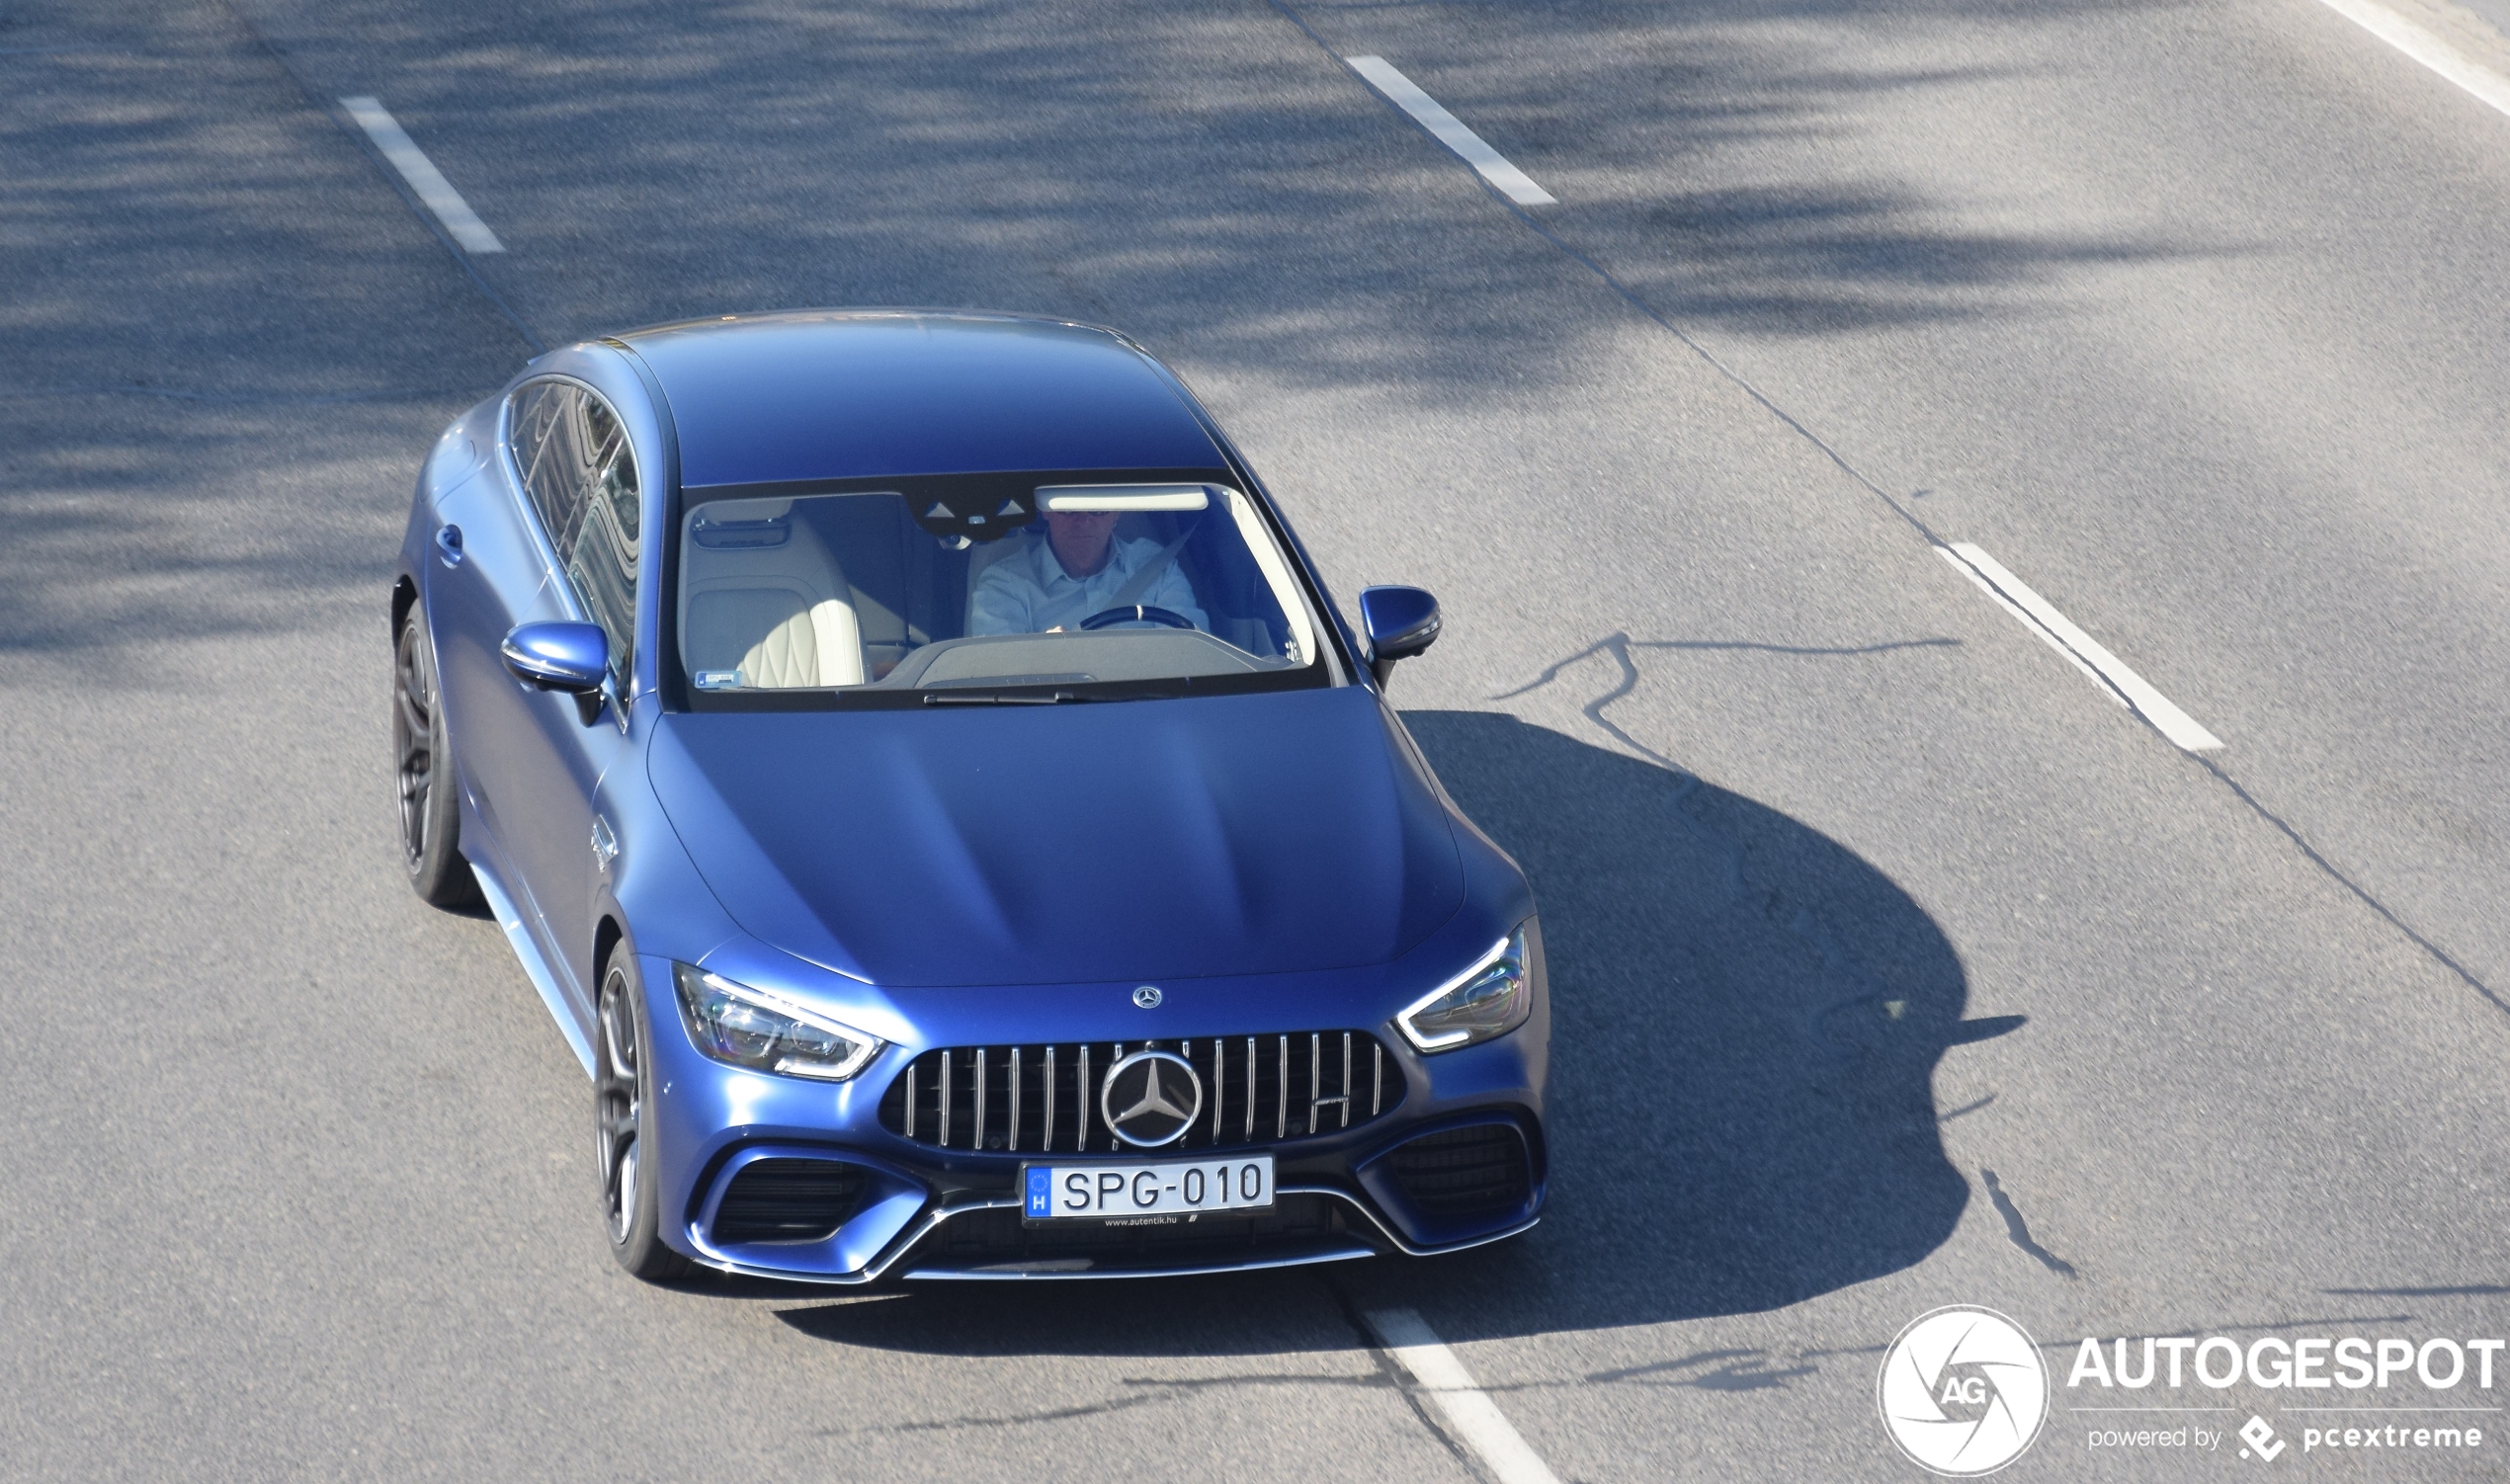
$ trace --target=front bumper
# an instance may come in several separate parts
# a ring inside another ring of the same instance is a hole
[[[1333,1185],[1280,1184],[1274,1209],[1257,1216],[1227,1216],[1146,1232],[1119,1225],[1052,1227],[1024,1225],[1017,1195],[964,1197],[945,1203],[900,1187],[861,1204],[828,1238],[812,1242],[767,1243],[717,1242],[709,1223],[739,1166],[728,1162],[700,1214],[682,1229],[680,1246],[703,1265],[744,1276],[817,1283],[862,1284],[895,1275],[906,1279],[998,1280],[1186,1276],[1308,1265],[1386,1255],[1430,1256],[1460,1251],[1514,1236],[1538,1224],[1542,1197],[1539,1187],[1521,1207],[1460,1238],[1425,1246],[1404,1237],[1366,1195]],[[747,1159],[803,1157],[860,1165],[863,1156],[842,1148],[754,1145],[738,1152]]]
[[[915,1054],[893,1046],[854,1081],[835,1085],[745,1072],[705,1059],[679,1031],[674,1007],[652,1003],[658,1191],[667,1244],[704,1265],[731,1273],[802,1282],[860,1284],[890,1277],[918,1279],[1024,1279],[1200,1274],[1341,1261],[1377,1255],[1438,1255],[1503,1239],[1535,1225],[1544,1203],[1548,1160],[1540,1117],[1546,1016],[1509,1036],[1433,1058],[1418,1058],[1395,1036],[1384,1037],[1402,1061],[1403,1100],[1363,1126],[1264,1143],[1276,1162],[1276,1205],[1264,1214],[1213,1213],[1159,1227],[1023,1224],[1017,1189],[1020,1169],[1041,1152],[938,1148],[902,1137],[881,1122],[879,1101]],[[851,1194],[834,1229],[758,1239],[758,1194],[771,1179],[842,1165]],[[1487,1198],[1458,1202],[1451,1167],[1460,1148],[1465,1157],[1519,1162],[1515,1183]],[[646,961],[645,983],[667,982],[668,964]],[[1196,1159],[1198,1154],[1145,1150],[1122,1157]]]

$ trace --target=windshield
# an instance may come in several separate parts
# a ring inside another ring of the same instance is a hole
[[[961,476],[889,482],[891,487],[770,497],[739,489],[690,490],[680,518],[675,640],[696,708],[1043,703],[1279,689],[1328,684],[1317,620],[1252,499],[1225,483],[1053,475]]]

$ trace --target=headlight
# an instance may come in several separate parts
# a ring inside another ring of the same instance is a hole
[[[851,1079],[884,1044],[880,1039],[792,1003],[688,964],[673,965],[678,1000],[689,1034],[698,1048],[712,1059],[746,1068],[792,1076],[833,1081]]]
[[[1464,972],[1401,1012],[1395,1021],[1408,1039],[1424,1053],[1453,1049],[1503,1035],[1524,1024],[1531,1012],[1534,991],[1525,925],[1521,925]]]

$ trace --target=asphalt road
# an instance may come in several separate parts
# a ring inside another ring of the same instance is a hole
[[[1384,1305],[1417,1308],[1560,1480],[1915,1479],[1874,1415],[1881,1348],[1925,1309],[1984,1303],[2022,1320],[2061,1372],[2085,1335],[2494,1335],[2508,1331],[2510,583],[2508,120],[2313,3],[1275,4],[8,0],[0,5],[0,1474],[10,1478],[1458,1479],[1492,1469],[1358,1321]],[[1451,789],[1536,879],[1556,993],[1553,1205],[1534,1234],[1464,1258],[1210,1280],[841,1294],[715,1281],[650,1288],[615,1272],[599,1238],[583,1078],[492,923],[423,908],[396,872],[385,740],[385,582],[417,462],[437,428],[546,344],[692,313],[828,303],[984,304],[1122,325],[1181,370],[1281,494],[1344,600],[1367,581],[1417,581],[1445,600],[1448,633],[1395,692]],[[1933,542],[1977,542],[2226,744],[2197,757],[2171,745],[1938,556]],[[1385,56],[1558,199],[1516,210],[1336,58]],[[507,249],[457,254],[335,104],[381,98]],[[2066,1394],[2013,1478],[2176,1478],[2246,1466],[2220,1451],[2092,1450]],[[2370,1477],[2498,1477],[2506,1436],[2474,1453],[2281,1459]],[[2247,1384],[2195,1396],[2222,1427],[2293,1403]]]

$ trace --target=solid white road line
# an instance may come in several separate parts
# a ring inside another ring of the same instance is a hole
[[[2448,41],[2375,0],[2320,0],[2326,6],[2500,113],[2510,116],[2510,79],[2473,60]]]
[[[1368,82],[1470,165],[1495,188],[1521,206],[1552,205],[1556,200],[1384,59],[1372,55],[1345,58],[1346,62]]]
[[[1984,577],[1949,547],[1937,544],[1933,549],[2014,618],[2076,668],[2121,707],[2132,709],[2126,698],[2060,640],[2000,592]]]
[[[1475,1454],[1501,1484],[1559,1484],[1557,1477],[1520,1436],[1454,1354],[1412,1308],[1368,1310],[1363,1317],[1383,1348],[1407,1370],[1446,1420],[1452,1434]]]
[[[340,98],[341,105],[462,248],[471,253],[498,253],[504,251],[500,241],[379,102],[372,97]]]
[[[2138,712],[2174,744],[2191,753],[2222,748],[2224,744],[1975,543],[1956,542],[1935,549],[2041,636]]]

